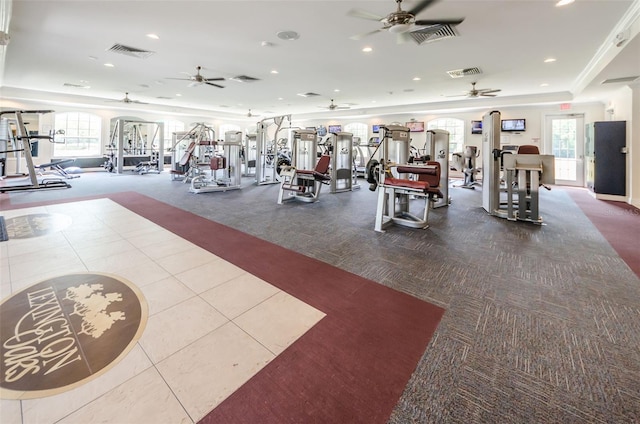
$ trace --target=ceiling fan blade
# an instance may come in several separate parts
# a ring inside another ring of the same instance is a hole
[[[192,79],[190,78],[179,78],[169,77],[165,77],[165,79],[181,80],[185,80],[189,81]]]
[[[479,96],[492,97],[496,97],[496,94],[484,93],[479,93]]]
[[[499,92],[502,90],[500,89],[481,89],[479,90],[478,90],[480,94],[487,94]]]
[[[458,18],[454,19],[436,19],[416,20],[414,25],[421,26],[431,26],[442,25],[440,26],[449,25],[457,25],[463,22],[465,18]]]
[[[416,4],[411,10],[407,11],[414,16],[416,15],[429,6],[434,3],[438,1],[439,0],[424,0]]]
[[[204,81],[208,82],[211,81],[223,81],[226,79],[222,77],[218,77],[220,78],[204,78]]]
[[[346,13],[348,14],[346,15],[353,17],[370,20],[380,21],[385,18],[383,17],[375,14],[362,9],[352,9]]]
[[[208,85],[214,86],[219,88],[223,88],[225,87],[217,84],[214,84],[214,83],[207,81],[203,82]]]
[[[366,37],[382,31],[382,29],[378,29],[376,30],[361,34],[352,36],[350,37],[349,38],[353,40],[360,40]]]

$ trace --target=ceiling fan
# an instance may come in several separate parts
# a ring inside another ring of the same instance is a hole
[[[397,4],[397,9],[389,14],[385,17],[360,9],[352,9],[347,14],[353,17],[378,21],[384,25],[380,28],[370,32],[349,37],[354,40],[359,40],[367,36],[386,30],[392,33],[398,34],[398,43],[404,42],[407,38],[407,34],[415,30],[422,30],[429,27],[433,27],[435,29],[449,25],[454,26],[463,22],[465,18],[445,19],[424,19],[416,20],[416,15],[426,8],[439,0],[423,0],[418,3],[409,11],[404,11],[401,6],[402,0],[395,0]]]
[[[495,97],[497,92],[501,92],[501,89],[476,89],[476,82],[471,83],[472,89],[463,94],[458,95],[446,96],[450,97],[465,96],[470,98],[485,97]]]
[[[331,103],[327,106],[320,106],[318,107],[330,110],[343,110],[350,109],[350,106],[346,105],[338,105],[334,103],[334,99],[331,99]]]
[[[130,103],[141,104],[147,104],[147,103],[136,100],[129,99],[128,93],[129,92],[125,93],[125,97],[123,99],[113,100],[105,100],[108,102],[118,102],[130,104]]]
[[[221,77],[217,78],[206,78],[200,74],[202,67],[197,65],[197,74],[193,75],[184,72],[182,73],[186,74],[190,76],[187,78],[174,78],[168,77],[167,79],[183,80],[192,81],[188,86],[190,87],[204,84],[214,86],[220,88],[224,88],[224,86],[218,85],[210,81],[223,81],[226,79]]]

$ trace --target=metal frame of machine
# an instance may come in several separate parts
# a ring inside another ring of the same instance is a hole
[[[241,159],[242,139],[242,132],[238,131],[227,131],[225,134],[225,140],[222,144],[222,155],[214,154],[210,159],[211,178],[203,172],[192,179],[189,191],[192,193],[202,193],[224,191],[232,190],[241,188],[242,158]],[[221,170],[223,175],[220,179],[216,174]]]

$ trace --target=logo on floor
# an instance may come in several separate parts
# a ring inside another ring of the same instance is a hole
[[[9,239],[28,238],[37,237],[61,231],[68,227],[72,221],[70,217],[66,215],[58,214],[38,213],[40,214],[30,214],[17,216],[5,219],[6,230]]]
[[[75,388],[104,373],[113,366],[131,350],[143,332],[148,316],[147,304],[138,288],[129,282],[106,274],[89,273],[66,275],[43,281],[12,295],[0,304],[0,396],[6,399],[28,399],[47,396]]]

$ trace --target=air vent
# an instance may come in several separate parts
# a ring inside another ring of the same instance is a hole
[[[163,96],[158,96],[155,98],[159,99],[168,100],[173,100],[173,97]]]
[[[120,44],[114,44],[114,45],[107,50],[107,51],[126,55],[138,58],[145,59],[154,54],[156,52],[149,51],[128,46]]]
[[[424,43],[436,41],[448,38],[456,37],[459,35],[453,26],[449,25],[443,25],[441,26],[435,26],[423,28],[410,32],[410,36],[420,45]]]
[[[640,78],[640,76],[630,76],[632,77],[627,77],[617,78],[607,79],[602,81],[601,84],[622,83],[628,82],[632,82],[639,78]]]
[[[299,93],[296,95],[303,97],[314,97],[319,96],[321,95],[316,93],[310,92],[306,92],[308,93]]]
[[[465,76],[481,74],[482,72],[479,68],[475,67],[471,68],[467,68],[448,71],[447,72],[448,75],[452,78],[461,78]]]
[[[244,75],[240,75],[238,76],[237,76],[230,78],[230,80],[247,83],[252,82],[259,81],[259,79],[257,78],[252,77]]]

